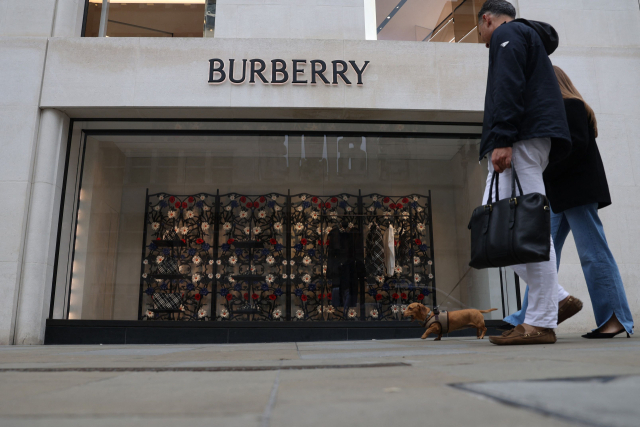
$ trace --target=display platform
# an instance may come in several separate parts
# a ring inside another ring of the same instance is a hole
[[[57,320],[49,319],[46,326],[45,345],[108,344],[206,344],[286,342],[339,341],[419,338],[424,330],[417,322],[411,323],[404,321],[368,322],[202,322],[166,321],[160,322],[144,321]],[[500,320],[486,320],[487,336],[500,334],[507,323]],[[464,329],[442,336],[449,337],[475,336],[475,329]],[[429,338],[433,340],[435,335]]]

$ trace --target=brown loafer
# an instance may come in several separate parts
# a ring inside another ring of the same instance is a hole
[[[569,296],[567,300],[558,310],[558,325],[578,313],[583,307],[582,301],[573,296]],[[502,333],[501,336],[504,337],[508,336],[512,334],[515,328],[512,328]]]
[[[525,328],[521,325],[515,327],[509,335],[505,336],[493,336],[489,337],[490,342],[497,345],[516,345],[539,344],[552,344],[556,342],[556,336],[553,329],[544,329],[531,333],[525,333]]]
[[[506,337],[510,335],[514,332],[515,328],[514,326],[514,328],[504,331],[501,335],[502,337]]]
[[[558,319],[557,323],[559,324],[563,322],[578,313],[583,307],[582,301],[572,296],[569,296],[567,301],[559,308],[558,313]]]

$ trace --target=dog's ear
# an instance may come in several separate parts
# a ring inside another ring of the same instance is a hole
[[[426,306],[422,305],[419,305],[420,313],[426,316],[427,316],[429,312],[429,310]]]

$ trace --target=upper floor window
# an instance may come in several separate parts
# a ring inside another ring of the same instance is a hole
[[[215,32],[216,0],[86,0],[84,36],[89,37],[213,37]],[[477,27],[477,14],[485,0],[366,0],[365,5],[365,20],[370,29],[367,38],[376,38],[380,40],[391,40],[462,43],[480,43]],[[260,21],[262,15],[258,14],[252,18]]]
[[[84,36],[89,37],[213,37],[214,33],[216,5],[216,0],[87,0]]]
[[[477,14],[485,0],[376,0],[377,40],[397,40],[435,42],[468,43],[481,43],[477,29]]]

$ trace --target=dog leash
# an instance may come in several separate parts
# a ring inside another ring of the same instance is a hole
[[[454,290],[455,290],[464,279],[471,270],[470,266],[453,288],[445,298],[444,301],[446,301]],[[431,314],[431,316],[427,316],[427,318],[423,321],[425,322],[421,322],[423,327],[425,327],[428,321],[437,314],[439,314],[439,310],[438,307],[440,306],[435,306]]]
[[[469,267],[462,277],[459,280],[453,288],[449,293],[444,299],[443,301],[446,301],[450,296],[453,292],[460,284],[465,278],[467,275],[472,269],[473,268]],[[434,308],[434,312],[439,306],[439,305],[435,307]]]

